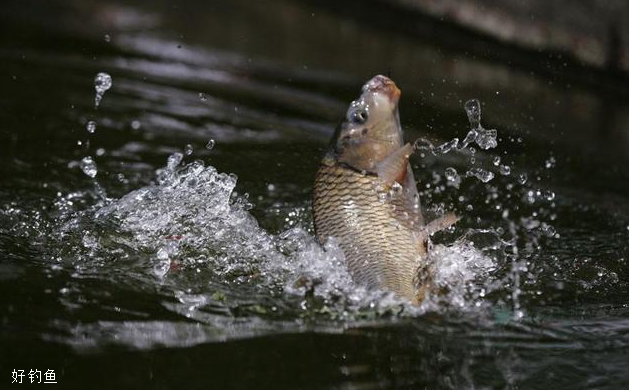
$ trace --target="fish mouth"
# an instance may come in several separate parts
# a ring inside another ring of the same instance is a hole
[[[370,80],[365,84],[363,88],[363,92],[376,92],[381,93],[388,97],[392,104],[397,104],[399,100],[401,93],[400,89],[396,85],[391,79],[385,76],[381,75],[377,75]]]

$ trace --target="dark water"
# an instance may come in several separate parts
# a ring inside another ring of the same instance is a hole
[[[9,1],[0,10],[0,352],[0,383],[10,384],[12,369],[55,369],[58,385],[67,388],[234,388],[623,389],[629,387],[629,172],[629,104],[619,96],[557,80],[443,45],[437,40],[395,33],[361,21],[361,9],[352,18],[311,2],[182,1],[178,2],[63,2]],[[323,251],[314,241],[309,197],[315,170],[332,130],[363,81],[378,73],[389,74],[402,89],[401,116],[408,140],[424,138],[436,146],[467,135],[469,128],[463,105],[471,97],[482,101],[482,126],[498,129],[498,147],[485,150],[476,144],[447,153],[431,150],[425,140],[412,160],[428,215],[452,209],[464,218],[454,231],[435,237],[434,257],[445,293],[416,309],[382,292],[365,291],[350,280],[336,247]],[[100,71],[111,75],[113,82],[96,111],[94,79]],[[480,168],[495,175],[487,184],[470,175]],[[80,162],[87,156],[95,162],[95,178],[89,178],[90,166]],[[97,123],[94,133],[87,132],[88,120]]]

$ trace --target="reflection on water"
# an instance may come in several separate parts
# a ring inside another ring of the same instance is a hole
[[[0,150],[0,343],[13,354],[0,353],[1,366],[48,364],[58,369],[60,383],[79,385],[105,374],[117,385],[179,387],[183,377],[195,384],[221,383],[221,388],[263,387],[364,388],[573,388],[576,382],[595,388],[623,388],[629,381],[624,360],[629,348],[627,298],[627,230],[626,101],[570,86],[554,84],[530,74],[341,17],[311,4],[277,1],[262,4],[242,2],[128,4],[68,2],[36,7],[15,2],[11,13],[0,11],[1,22],[15,33],[0,36],[2,78]],[[452,209],[464,218],[458,227],[435,237],[431,258],[438,270],[437,282],[443,290],[418,309],[384,292],[368,291],[354,284],[344,268],[342,253],[332,244],[324,250],[316,244],[312,232],[310,194],[314,173],[331,132],[363,80],[382,72],[391,74],[403,91],[401,115],[409,141],[417,141],[413,162],[428,215]],[[463,103],[476,96],[483,105],[470,106],[472,126],[467,125]]]

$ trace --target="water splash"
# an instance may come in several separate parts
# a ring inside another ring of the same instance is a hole
[[[476,129],[481,127],[480,120],[481,122],[481,107],[479,99],[472,99],[465,102],[464,106],[468,119],[472,129]]]
[[[347,319],[380,313],[398,313],[404,306],[406,315],[414,315],[430,310],[443,310],[443,299],[458,302],[449,306],[474,305],[467,297],[470,293],[466,284],[460,280],[440,279],[442,283],[451,284],[452,295],[417,308],[385,291],[372,291],[354,283],[345,265],[343,253],[333,240],[321,247],[314,236],[300,223],[277,235],[264,231],[249,211],[251,205],[246,197],[235,193],[236,175],[221,173],[197,160],[184,165],[182,152],[169,155],[166,166],[156,172],[157,179],[153,184],[131,192],[117,200],[108,200],[105,205],[97,205],[81,217],[108,228],[86,228],[74,215],[64,219],[63,236],[79,234],[83,238],[80,245],[87,253],[77,256],[76,249],[72,249],[73,257],[83,259],[82,269],[89,270],[91,262],[99,265],[115,251],[118,258],[137,258],[145,277],[150,275],[162,283],[171,284],[189,272],[202,275],[213,285],[239,285],[237,289],[225,288],[221,293],[232,306],[251,306],[237,294],[241,289],[255,289],[257,297],[281,297],[282,305],[291,305],[297,313],[309,313]],[[186,306],[186,316],[203,320],[205,307],[214,304],[215,289],[206,290],[195,282],[196,296],[202,296],[206,303]],[[457,241],[454,246],[442,247],[440,252],[452,257],[472,255],[465,243]],[[256,313],[273,313],[272,307],[263,303],[267,298],[256,298]],[[469,262],[462,262],[460,270],[468,281],[478,276],[476,271],[469,268]],[[472,256],[485,256],[480,250]],[[455,265],[449,264],[453,274]]]
[[[461,179],[458,173],[455,168],[451,167],[447,167],[444,173],[447,180],[447,184],[454,187],[459,188],[461,181]]]
[[[486,183],[492,180],[495,176],[493,172],[488,171],[481,168],[473,168],[469,170],[468,170],[466,174],[469,177],[475,177],[484,183]]]
[[[526,184],[528,177],[526,173],[521,173],[523,174],[518,175],[518,182],[522,185]]]
[[[507,176],[510,175],[511,171],[511,170],[510,166],[506,165],[500,165],[499,167],[499,171],[501,175]]]
[[[86,125],[86,129],[88,132],[93,134],[95,132],[97,125],[95,121],[91,120],[89,121],[88,121]]]
[[[91,178],[95,178],[98,172],[98,169],[96,164],[90,155],[82,159],[80,163],[80,167],[84,174]]]
[[[95,76],[94,83],[94,87],[96,92],[95,99],[95,108],[99,108],[98,107],[101,101],[105,92],[111,88],[112,84],[112,78],[108,73],[100,72]]]
[[[474,142],[481,148],[485,150],[497,147],[497,130],[493,129],[485,129],[481,124],[481,106],[479,100],[475,99],[470,99],[464,105],[470,125],[470,129],[463,141],[460,147],[462,149]]]

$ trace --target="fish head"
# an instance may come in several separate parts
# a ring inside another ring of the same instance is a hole
[[[358,170],[372,172],[379,163],[403,145],[403,136],[399,120],[398,103],[401,92],[392,80],[382,75],[377,75],[363,85],[360,97],[351,103],[344,118],[335,131],[330,150],[335,160]]]

